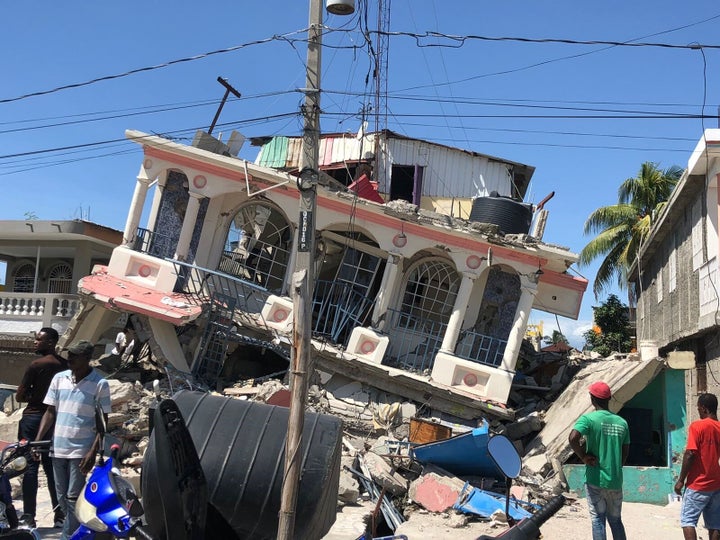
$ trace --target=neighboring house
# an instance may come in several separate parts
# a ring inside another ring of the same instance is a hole
[[[79,308],[80,300],[77,294],[77,284],[80,278],[91,272],[94,265],[108,263],[114,248],[122,242],[122,232],[83,220],[57,220],[53,221],[37,220],[0,221],[0,260],[5,263],[4,285],[0,285],[0,353],[32,353],[34,332],[43,327],[52,327],[62,334]],[[13,383],[16,378],[13,368],[8,375],[6,363],[12,361],[13,354],[3,354],[4,363],[0,364],[0,382]]]
[[[720,202],[718,197],[720,175],[720,129],[707,129],[690,157],[687,168],[639,252],[638,259],[629,274],[629,283],[636,296],[636,327],[640,362],[626,363],[635,374],[643,372],[643,377],[617,376],[609,382],[614,391],[615,407],[629,422],[631,431],[631,455],[625,473],[624,500],[664,504],[672,493],[680,469],[689,423],[697,418],[696,405],[698,395],[705,392],[720,394],[720,285],[718,281]],[[585,407],[587,383],[606,375],[600,365],[582,376],[580,386],[569,393]],[[538,445],[549,460],[554,453],[562,461],[569,455],[566,432],[553,443]],[[563,469],[572,490],[582,491],[582,466],[567,464]],[[566,406],[560,400],[553,405],[562,414],[573,418],[585,410]]]
[[[471,192],[463,192],[462,203],[471,207],[471,221],[422,209],[407,201],[372,202],[323,173],[317,191],[315,277],[312,329],[315,363],[323,371],[342,375],[470,419],[488,412],[505,418],[511,415],[505,407],[513,379],[515,366],[531,308],[576,319],[587,281],[566,272],[578,257],[564,248],[542,242],[541,226],[528,235],[533,214],[546,218],[546,212],[504,197],[487,197],[492,190],[500,194],[524,193],[533,168],[444,147],[438,163],[431,162],[436,145],[412,141],[415,155],[425,156],[423,179],[433,177],[430,171],[448,171],[434,184],[448,186],[447,200],[456,186],[483,185],[479,199],[470,201]],[[287,368],[293,309],[289,295],[298,238],[299,188],[295,175],[232,157],[221,142],[199,133],[193,147],[135,131],[126,132],[129,139],[142,145],[144,154],[121,245],[115,250],[108,266],[80,280],[84,307],[72,329],[74,338],[96,339],[120,313],[129,313],[141,335],[147,338],[154,356],[195,375],[212,387],[252,371],[256,376]],[[478,161],[460,177],[452,175],[469,156]],[[146,200],[150,205],[147,225],[141,226],[140,220]],[[418,172],[411,161],[393,161]],[[287,152],[277,162],[287,165]],[[341,146],[333,141],[333,154]]]
[[[642,360],[637,353],[588,363],[578,372],[544,415],[544,429],[527,445],[523,463],[528,470],[545,478],[566,479],[569,490],[584,497],[585,467],[577,461],[568,443],[568,436],[578,416],[593,410],[587,387],[598,379],[607,382],[612,390],[610,409],[626,419],[629,425],[631,444],[627,463],[623,470],[624,476],[623,492],[625,501],[658,504],[667,504],[679,472],[686,440],[686,427],[687,423],[683,385],[683,371],[668,368],[663,360],[655,357]]]
[[[632,269],[630,279],[637,296],[637,313],[636,320],[639,351],[666,357],[670,366],[685,369],[686,406],[691,420],[696,418],[696,398],[702,392],[720,393],[720,285],[718,281],[719,245],[718,227],[720,210],[718,195],[718,183],[720,174],[720,129],[707,129],[690,157],[686,170],[672,194],[665,209],[652,229],[648,239],[641,248],[637,262]]]
[[[0,333],[26,334],[45,326],[52,326],[63,334],[78,305],[77,284],[80,278],[88,274],[96,264],[107,264],[114,248],[122,242],[122,232],[83,220],[58,220],[52,221],[36,220],[20,221],[0,221],[0,260],[5,262],[4,286],[0,286]]]

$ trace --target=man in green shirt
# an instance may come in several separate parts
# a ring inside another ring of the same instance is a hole
[[[586,466],[585,478],[589,512],[591,519],[593,540],[606,540],[606,520],[609,525],[614,540],[626,540],[625,530],[621,518],[623,473],[622,468],[628,456],[630,440],[628,424],[624,419],[610,411],[608,406],[611,396],[611,390],[606,383],[599,381],[590,385],[589,390],[591,402],[595,410],[580,417],[576,422],[569,436],[569,442],[572,449]]]

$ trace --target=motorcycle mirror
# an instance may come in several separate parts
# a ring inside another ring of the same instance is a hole
[[[495,435],[488,440],[488,452],[496,465],[507,478],[517,478],[520,474],[522,466],[521,458],[517,450],[509,438],[503,435]]]
[[[103,437],[107,431],[107,425],[106,427],[105,417],[101,406],[98,402],[95,407],[95,419],[96,429],[98,433]]]

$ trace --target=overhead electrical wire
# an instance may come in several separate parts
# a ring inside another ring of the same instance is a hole
[[[416,32],[366,30],[370,33],[381,33],[389,37],[409,37],[415,39],[418,47],[445,46],[441,44],[433,44],[423,45],[419,40],[426,39],[445,39],[456,44],[453,48],[461,47],[466,41],[479,41],[512,42],[543,44],[549,43],[590,46],[599,45],[607,45],[619,47],[648,47],[695,50],[704,49],[720,49],[720,45],[695,43],[686,45],[665,43],[639,42],[626,42],[599,40],[579,40],[556,38],[534,38],[510,36],[455,35],[432,31]],[[0,98],[0,104],[9,103],[91,85],[101,82],[122,78],[140,73],[158,70],[174,65],[203,59],[210,56],[232,52],[256,45],[264,44],[275,41],[289,42],[293,47],[296,42],[307,42],[307,38],[299,38],[291,39],[291,36],[307,34],[308,28],[295,31],[248,42],[187,57],[179,58],[162,63],[129,70],[119,73],[102,76],[85,81],[68,84],[44,90],[35,91],[9,98]],[[324,43],[322,48],[337,49],[359,49],[359,45],[332,45]],[[353,29],[336,29],[328,29],[328,32],[352,32]]]
[[[486,98],[481,101],[471,98],[443,98],[436,93],[434,97],[407,95],[407,91],[398,94],[388,94],[388,98],[399,100],[451,103],[456,107],[460,104],[483,106],[520,107],[540,109],[601,112],[617,113],[610,115],[519,115],[503,114],[493,115],[461,114],[451,115],[391,113],[392,117],[398,121],[402,118],[442,118],[450,129],[447,119],[456,118],[461,120],[461,129],[484,129],[465,126],[462,119],[475,118],[574,119],[716,119],[714,115],[678,113],[669,112],[665,113],[619,109],[603,109],[531,104],[549,102],[537,100],[506,100],[502,102]],[[401,36],[415,38],[418,47],[447,46],[442,44],[432,45],[420,43],[420,39],[447,39],[460,45],[469,40],[498,41],[511,41],[529,43],[553,43],[577,45],[606,45],[612,47],[656,47],[678,49],[700,50],[704,58],[704,49],[720,49],[720,45],[698,44],[680,45],[665,43],[598,41],[586,41],[552,38],[496,37],[474,35],[458,36],[436,32],[417,33],[372,31],[366,27],[362,34],[381,33],[389,37]],[[287,42],[295,49],[295,42],[305,42],[307,38],[292,38],[298,34],[306,34],[307,28],[292,32],[188,57],[172,60],[164,63],[97,78],[88,81],[66,85],[47,90],[33,92],[12,98],[0,99],[0,104],[53,93],[167,67],[175,64],[202,59],[212,55],[235,51],[249,46],[277,41]],[[110,111],[106,116],[1,130],[0,134],[77,124],[147,114],[151,114],[204,106],[215,103],[220,100],[206,100],[194,103],[140,108],[116,112]],[[41,154],[87,150],[129,141],[123,138],[3,155],[0,159],[6,160],[22,157],[32,159]],[[294,112],[238,122],[225,122],[223,126],[249,125],[253,122],[263,122],[286,118],[291,122],[299,116]],[[541,143],[545,146],[618,149],[627,148],[552,144]],[[700,22],[646,36],[642,39],[720,18],[718,15]],[[327,32],[353,32],[362,22],[359,16],[353,28],[331,29]],[[324,48],[339,49],[360,49],[357,44],[334,46],[324,44]],[[96,113],[81,114],[47,118],[56,119],[92,116]],[[327,94],[366,95],[367,89],[362,93],[323,91]],[[276,96],[299,91],[299,89],[266,94]],[[561,101],[565,103],[584,103],[617,104],[613,102],[585,102]],[[492,141],[481,141],[502,144],[542,144]],[[193,131],[189,130],[168,131],[165,136]],[[332,117],[341,114],[325,111],[323,116]],[[680,104],[650,104],[654,106],[684,106]],[[16,122],[4,122],[0,124],[27,123],[30,119]],[[372,40],[368,39],[366,45],[372,49]],[[643,137],[647,139],[665,140],[663,138]],[[618,138],[634,138],[617,134]],[[99,156],[92,156],[79,159],[92,159]],[[516,130],[520,132],[532,132],[532,130]],[[342,113],[346,117],[358,116]],[[595,133],[586,136],[603,136]],[[627,149],[632,150],[652,150],[648,149]],[[405,125],[422,125],[405,123]]]
[[[125,141],[125,138],[118,138],[102,141],[90,142],[64,146],[60,147],[42,149],[16,153],[10,154],[0,155],[0,159],[7,159],[26,156],[35,155],[51,152],[83,148],[87,148],[100,145]],[[229,127],[236,126],[241,123],[249,122],[264,121],[299,116],[297,111],[292,113],[284,113],[257,118],[249,120],[219,123],[215,127]],[[196,127],[194,128],[187,128],[179,130],[164,132],[162,136],[166,137],[173,134],[193,132],[199,129],[203,129],[203,127]]]
[[[219,49],[187,57],[172,60],[159,64],[134,69],[119,73],[99,77],[85,81],[59,86],[51,89],[36,91],[10,98],[0,98],[0,104],[13,102],[76,88],[87,86],[101,82],[121,78],[140,73],[158,70],[180,63],[190,62],[206,58],[210,56],[232,52],[245,48],[256,45],[268,43],[274,41],[291,41],[288,37],[298,34],[307,33],[308,29],[303,29],[280,35],[276,35],[271,37],[253,41],[221,49]]]

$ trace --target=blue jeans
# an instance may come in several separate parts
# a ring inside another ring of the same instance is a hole
[[[35,518],[37,503],[38,479],[38,474],[40,462],[30,459],[22,480],[22,489],[23,513],[31,515]],[[25,439],[29,441],[34,441],[36,437],[42,416],[42,414],[30,414],[28,415],[23,415],[19,422],[18,433],[18,439]],[[47,480],[47,485],[51,498],[53,509],[57,508],[58,503],[52,465],[52,459],[47,451],[41,454],[41,461]],[[46,438],[52,438],[52,429],[47,434]]]
[[[615,490],[605,489],[586,484],[586,489],[588,504],[592,527],[592,540],[607,540],[606,527],[606,520],[609,525],[612,533],[613,540],[626,540],[625,530],[621,518],[621,510],[623,497],[622,490]]]
[[[77,499],[85,483],[85,476],[80,470],[80,466],[81,458],[70,459],[53,457],[53,467],[58,500],[60,507],[64,512],[66,517],[64,523],[60,540],[67,540],[80,525],[75,515],[75,507]]]

